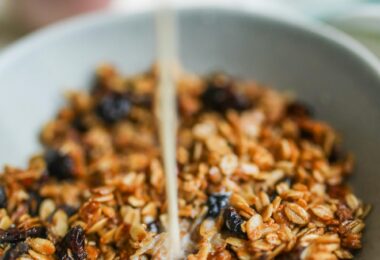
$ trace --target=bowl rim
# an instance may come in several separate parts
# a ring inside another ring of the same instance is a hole
[[[268,19],[285,24],[299,30],[310,33],[331,44],[341,48],[354,57],[364,65],[380,80],[380,59],[363,45],[345,33],[331,26],[301,14],[279,6],[262,4],[244,5],[206,4],[195,4],[176,4],[175,7],[179,12],[187,12],[210,11],[217,12],[228,15],[255,16],[261,16]],[[139,16],[144,16],[151,15],[154,10],[155,6],[151,6],[142,9],[129,11],[122,10],[121,12],[113,10],[103,11],[73,17],[59,22],[38,30],[27,35],[0,51],[0,72],[14,61],[20,58],[25,54],[42,47],[55,39],[74,32],[107,24],[122,20],[133,19]]]

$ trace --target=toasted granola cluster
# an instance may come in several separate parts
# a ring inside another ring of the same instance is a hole
[[[236,80],[221,73],[202,78],[191,75],[182,75],[178,83],[178,96],[179,122],[177,151],[180,223],[183,249],[187,259],[350,259],[354,250],[361,248],[361,237],[365,225],[363,220],[371,209],[353,194],[344,181],[353,169],[352,157],[341,151],[339,137],[330,126],[313,118],[311,109],[275,91],[261,86],[254,82]],[[167,204],[165,197],[165,176],[161,161],[154,107],[154,92],[157,81],[156,70],[132,77],[123,77],[111,66],[103,66],[98,69],[95,83],[90,93],[74,91],[67,94],[68,104],[59,110],[56,118],[46,124],[41,134],[44,153],[31,158],[28,168],[22,169],[6,166],[0,178],[0,254],[5,259],[164,259],[167,254],[166,242]]]

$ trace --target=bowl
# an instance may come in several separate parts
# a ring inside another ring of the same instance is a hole
[[[356,154],[356,173],[351,180],[355,190],[363,200],[373,204],[374,208],[367,222],[364,240],[364,249],[356,255],[361,259],[376,259],[380,254],[380,247],[376,245],[380,239],[380,198],[379,194],[380,136],[380,65],[376,58],[363,47],[346,36],[328,27],[314,23],[306,19],[286,16],[280,12],[203,7],[179,9],[181,58],[186,69],[198,73],[220,70],[245,78],[252,78],[276,88],[292,91],[300,98],[314,107],[318,117],[330,123],[342,133],[345,146]],[[38,133],[43,123],[54,115],[57,109],[63,102],[62,93],[67,88],[86,88],[90,84],[96,64],[106,61],[114,64],[128,75],[147,69],[155,60],[154,16],[151,11],[132,15],[99,14],[77,19],[57,25],[26,38],[3,53],[0,58],[0,164],[8,163],[21,166],[29,155],[39,150]]]

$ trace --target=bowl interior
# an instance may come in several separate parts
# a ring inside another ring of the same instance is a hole
[[[345,146],[356,155],[357,162],[356,175],[352,177],[353,186],[361,198],[374,205],[374,209],[368,220],[368,225],[365,233],[364,250],[357,255],[362,259],[375,259],[380,253],[380,247],[375,247],[380,238],[380,222],[376,221],[380,214],[380,197],[378,193],[380,152],[379,154],[380,140],[378,132],[380,128],[380,80],[378,72],[363,58],[337,41],[326,36],[321,28],[309,30],[290,22],[270,15],[205,8],[200,10],[184,10],[180,12],[181,45],[181,57],[186,69],[199,73],[221,70],[246,78],[253,78],[277,88],[289,90],[296,93],[299,98],[313,105],[318,117],[330,123],[342,133]],[[0,147],[0,163],[22,165],[29,155],[39,150],[38,141],[38,133],[42,124],[52,116],[63,102],[62,94],[65,89],[76,88],[86,88],[90,84],[94,69],[101,62],[107,61],[114,64],[129,75],[146,69],[154,62],[154,16],[148,13],[124,17],[119,15],[103,15],[88,18],[55,27],[30,38],[10,49],[0,59]]]

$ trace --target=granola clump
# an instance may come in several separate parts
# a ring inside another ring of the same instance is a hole
[[[251,81],[242,81],[219,73],[205,78],[183,74],[178,81],[178,96],[179,122],[177,150],[179,209],[182,243],[187,259],[352,259],[354,251],[360,248],[365,218],[371,208],[354,195],[346,183],[346,177],[353,171],[353,157],[342,151],[339,136],[331,126],[314,118],[311,108],[280,93]],[[43,154],[32,157],[26,170],[7,166],[0,177],[0,255],[5,259],[165,259],[167,254],[166,239],[167,202],[165,198],[165,177],[161,160],[154,109],[154,93],[157,83],[156,69],[131,77],[123,77],[111,65],[98,68],[96,80],[91,92],[74,91],[67,94],[68,104],[61,108],[56,117],[45,125],[41,133],[41,141],[44,146]]]

